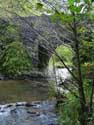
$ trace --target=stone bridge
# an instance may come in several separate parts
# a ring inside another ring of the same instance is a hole
[[[41,71],[45,71],[46,67],[47,68],[49,60],[51,56],[54,52],[54,51],[58,46],[63,44],[65,42],[70,42],[64,38],[66,38],[68,37],[66,33],[62,27],[58,24],[60,23],[52,23],[51,18],[47,16],[37,17],[33,16],[35,17],[30,17],[20,18],[20,19],[16,17],[14,20],[17,24],[20,24],[20,33],[22,40],[23,43],[32,59],[33,67],[34,70]],[[53,52],[50,51],[54,50],[53,51]]]

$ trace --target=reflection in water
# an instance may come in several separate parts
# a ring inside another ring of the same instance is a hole
[[[0,81],[0,100],[1,104],[4,104],[6,105],[0,105],[0,125],[57,125],[57,117],[54,111],[55,103],[55,101],[42,101],[48,99],[49,85],[47,80],[10,80],[6,81]],[[70,78],[70,76],[67,70],[63,68],[64,69],[56,69],[56,77],[59,85],[59,81],[61,77],[64,80],[68,78]],[[49,76],[53,77],[55,75],[53,74]],[[34,102],[32,101],[37,101],[35,100],[39,100],[39,102]],[[5,104],[6,103],[10,103],[9,104]],[[33,103],[30,103],[31,101]],[[27,102],[22,102],[25,101]],[[15,103],[18,102],[20,103]],[[59,89],[61,89],[60,87]],[[29,103],[27,103],[28,101]]]
[[[29,102],[39,100],[44,100],[48,98],[48,91],[49,87],[48,82],[47,80],[40,80],[40,81],[38,80],[34,81],[36,80],[30,81],[32,80],[9,80],[7,81],[0,81],[0,103],[4,103],[5,105],[5,103],[16,102],[21,101],[21,102],[25,101]]]
[[[42,101],[48,99],[48,91],[49,87],[48,82],[47,80],[32,80],[34,81],[28,80],[14,80],[16,81],[10,80],[12,81],[0,81],[0,102],[4,105],[0,105],[0,125],[57,125],[57,117],[54,111],[55,107],[55,101]],[[41,100],[36,102],[35,102],[36,100]],[[22,102],[25,101],[27,102]],[[18,102],[20,103],[15,103]],[[9,104],[4,104],[7,103]],[[10,103],[11,102],[13,103]]]

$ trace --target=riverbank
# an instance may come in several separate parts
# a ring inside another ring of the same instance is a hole
[[[44,80],[48,78],[49,78],[48,74],[44,72],[40,71],[33,71],[31,72],[30,72],[19,75],[12,76],[8,75],[4,75],[0,74],[0,80],[36,80],[34,79],[38,80],[42,80],[40,79]]]

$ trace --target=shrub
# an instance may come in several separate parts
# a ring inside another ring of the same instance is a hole
[[[15,76],[16,75],[20,75],[26,72],[27,71],[31,70],[32,65],[31,64],[31,59],[28,54],[26,50],[23,46],[22,43],[18,42],[13,42],[9,44],[8,44],[5,49],[3,53],[3,56],[1,58],[1,62],[0,60],[1,68],[0,66],[1,72],[2,74],[7,75]]]
[[[80,108],[80,104],[78,99],[74,97],[75,96],[70,93],[69,92],[66,96],[67,98],[64,102],[59,105],[59,109],[60,119],[59,118],[61,125],[79,125],[79,118]]]

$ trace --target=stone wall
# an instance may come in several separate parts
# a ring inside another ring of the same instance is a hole
[[[16,17],[14,20],[16,24],[19,24],[20,30],[20,36],[21,34],[22,41],[25,47],[26,47],[29,54],[32,58],[33,65],[34,69],[41,71],[46,69],[50,58],[52,54],[52,53],[49,52],[50,50],[54,52],[54,51],[57,47],[65,42],[70,42],[65,39],[65,38],[69,37],[67,33],[66,35],[66,31],[64,31],[64,29],[60,27],[58,23],[52,23],[50,17],[44,16],[40,17],[36,17],[32,16],[34,17],[22,17],[24,18]],[[63,37],[62,35],[63,33]]]

